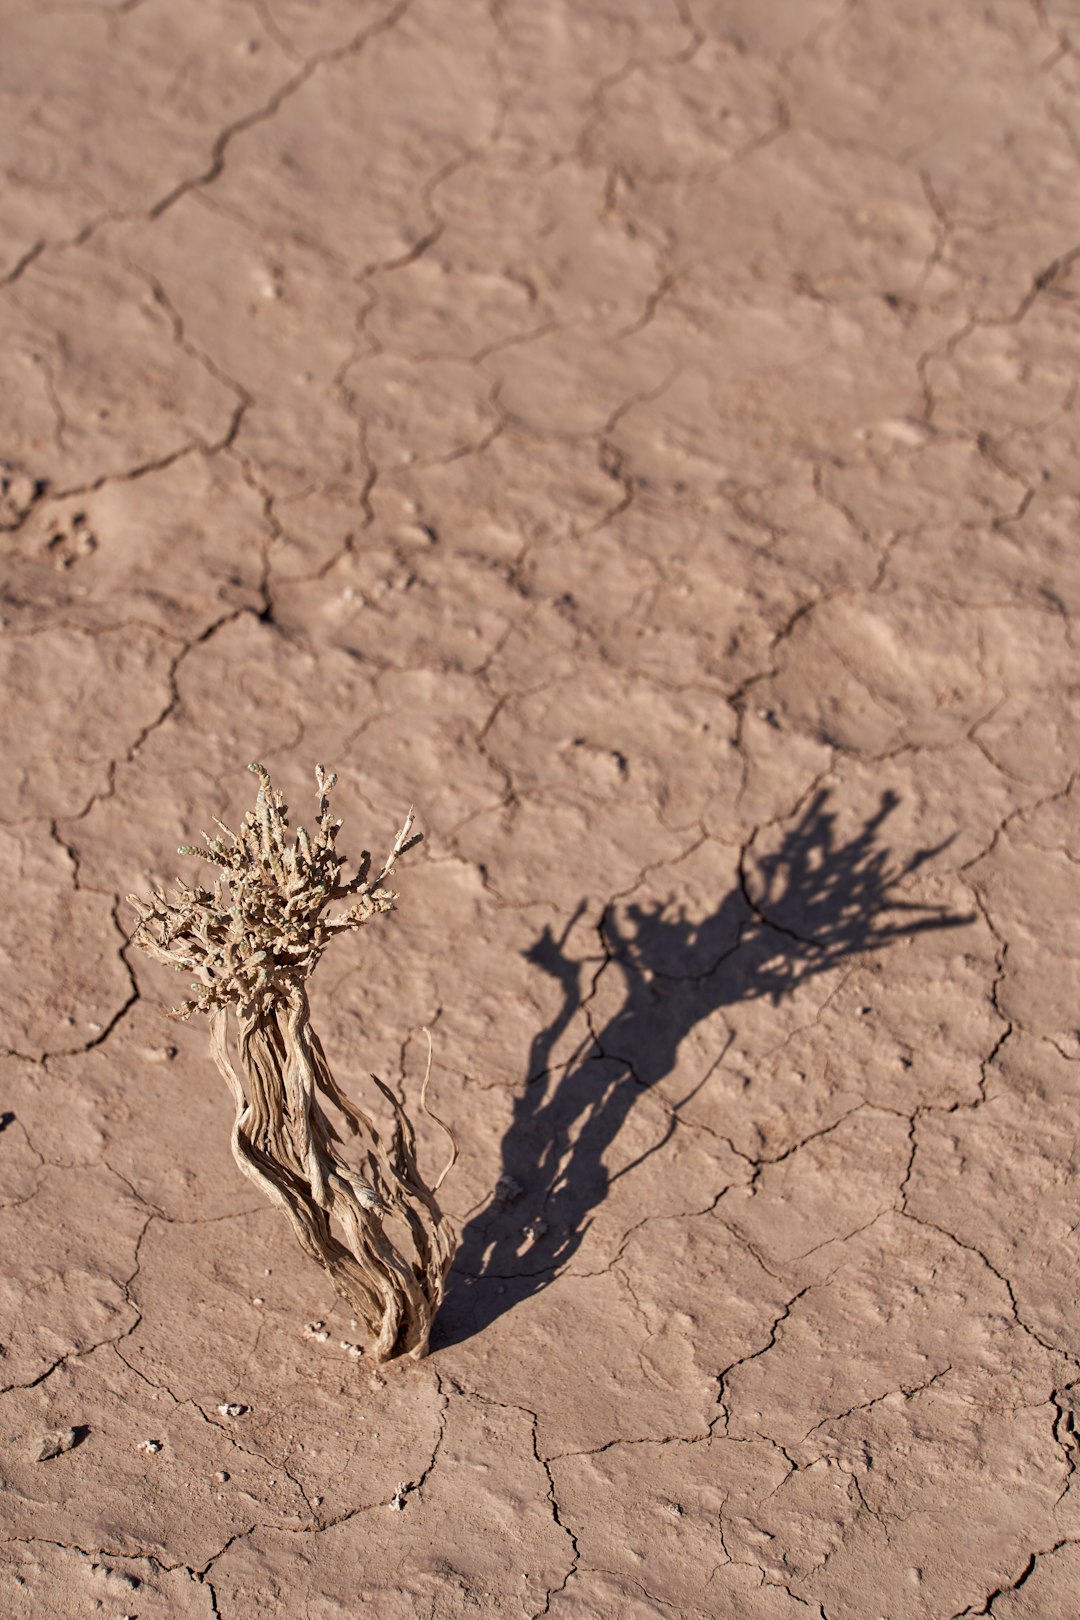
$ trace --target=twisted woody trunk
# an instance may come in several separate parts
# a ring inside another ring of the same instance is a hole
[[[236,835],[217,822],[225,836],[179,850],[206,858],[221,869],[212,890],[178,883],[174,897],[155,890],[150,901],[128,897],[140,917],[134,940],[154,958],[194,974],[193,996],[171,1012],[183,1019],[198,1009],[209,1017],[212,1053],[236,1103],[231,1149],[241,1170],[286,1214],[303,1249],[326,1270],[334,1286],[369,1332],[374,1360],[424,1356],[457,1240],[435,1194],[456,1155],[455,1143],[449,1163],[431,1188],[418,1170],[414,1129],[398,1099],[376,1076],[369,1077],[389,1108],[393,1125],[386,1137],[337,1085],[311,1021],[305,984],[330,938],[392,908],[395,895],[381,887],[399,856],[415,844],[410,813],[380,873],[369,881],[370,855],[364,851],[356,877],[340,882],[344,861],[333,846],[341,823],[330,818],[328,795],[337,779],[316,768],[320,807],[311,836],[299,826],[294,844],[287,841],[287,808],[261,765],[249,767],[261,778],[257,803]],[[344,1126],[352,1150],[346,1158],[341,1133],[323,1105],[329,1103]],[[352,904],[337,916],[326,913],[333,902],[348,899]],[[426,1109],[426,1078],[419,1102]]]

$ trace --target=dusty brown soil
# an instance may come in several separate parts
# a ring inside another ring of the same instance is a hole
[[[0,1131],[2,1615],[13,1620],[483,1617],[1074,1620],[1080,1583],[1080,1404],[1077,712],[1080,69],[1062,4],[699,0],[215,0],[55,6],[4,0],[0,60],[0,410],[3,700]],[[448,1199],[463,1242],[430,1360],[380,1372],[351,1354],[348,1315],[229,1157],[230,1106],[201,1026],[164,1020],[179,983],[132,950],[123,895],[194,868],[174,848],[251,803],[253,758],[308,812],[316,760],[338,769],[345,850],[384,852],[411,800],[427,840],[400,870],[400,910],[329,954],[316,979],[315,1020],[344,1084],[375,1068],[414,1100],[433,1030],[433,1100],[463,1141]],[[74,1427],[77,1444],[39,1463],[42,1435]]]

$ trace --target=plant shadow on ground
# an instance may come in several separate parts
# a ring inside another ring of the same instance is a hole
[[[526,958],[560,982],[564,1000],[554,1020],[531,1041],[526,1084],[503,1140],[501,1174],[493,1195],[464,1227],[447,1300],[436,1323],[433,1349],[463,1341],[553,1282],[571,1261],[613,1179],[603,1158],[640,1096],[672,1072],[680,1045],[696,1024],[727,1006],[765,997],[777,1004],[807,980],[849,959],[918,933],[969,924],[974,917],[904,900],[895,893],[901,882],[946,846],[923,849],[895,870],[877,834],[899,800],[888,792],[857,836],[839,843],[826,792],[819,792],[775,852],[757,859],[753,895],[743,879],[702,922],[693,922],[670,904],[627,907],[628,931],[623,932],[611,907],[600,922],[606,958],[623,976],[622,1004],[564,1065],[549,1066],[556,1044],[591,993],[595,978],[565,952],[568,936],[585,909],[582,903],[558,940],[546,926]],[[703,1077],[674,1107],[666,1135],[648,1153],[659,1151],[677,1126],[677,1113],[720,1066],[723,1049]]]

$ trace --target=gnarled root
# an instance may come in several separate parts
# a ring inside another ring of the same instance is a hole
[[[236,1110],[231,1149],[240,1168],[288,1217],[304,1251],[324,1267],[336,1289],[371,1335],[370,1353],[375,1361],[424,1356],[457,1242],[454,1229],[437,1204],[436,1191],[457,1153],[452,1131],[437,1119],[453,1144],[452,1158],[432,1188],[418,1170],[412,1125],[394,1094],[375,1076],[370,1077],[392,1110],[393,1124],[388,1140],[336,1084],[318,1037],[311,1028],[306,993],[299,986],[265,1014],[239,1013],[234,1064],[226,1010],[216,1010],[210,1017],[213,1056],[233,1094]],[[337,1149],[342,1139],[319,1102],[325,1097],[342,1116],[359,1150],[359,1167],[349,1166]],[[408,1237],[404,1252],[385,1227],[389,1220]]]

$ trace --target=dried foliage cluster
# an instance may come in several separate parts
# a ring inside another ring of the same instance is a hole
[[[179,853],[199,856],[220,868],[212,888],[177,883],[176,894],[128,897],[140,919],[133,938],[153,958],[194,974],[191,996],[172,1012],[182,1019],[199,1010],[209,1017],[213,1055],[237,1103],[231,1148],[242,1171],[285,1211],[303,1248],[326,1269],[339,1293],[369,1330],[374,1360],[424,1355],[455,1247],[456,1237],[435,1196],[456,1152],[432,1188],[417,1169],[414,1128],[397,1098],[375,1075],[370,1078],[391,1108],[393,1125],[386,1139],[337,1085],[311,1022],[306,984],[330,939],[392,908],[396,896],[382,886],[399,857],[418,842],[410,812],[381,870],[372,878],[370,853],[364,851],[354,878],[342,882],[344,859],[334,847],[341,823],[329,814],[329,794],[337,778],[316,766],[319,803],[312,834],[300,826],[290,842],[286,805],[262,765],[252,764],[260,783],[257,802],[236,834],[217,821],[223,837],[208,837],[202,846],[181,846]],[[355,1168],[342,1157],[340,1133],[322,1105],[332,1103],[358,1148]],[[348,907],[331,916],[327,908],[343,900]]]

